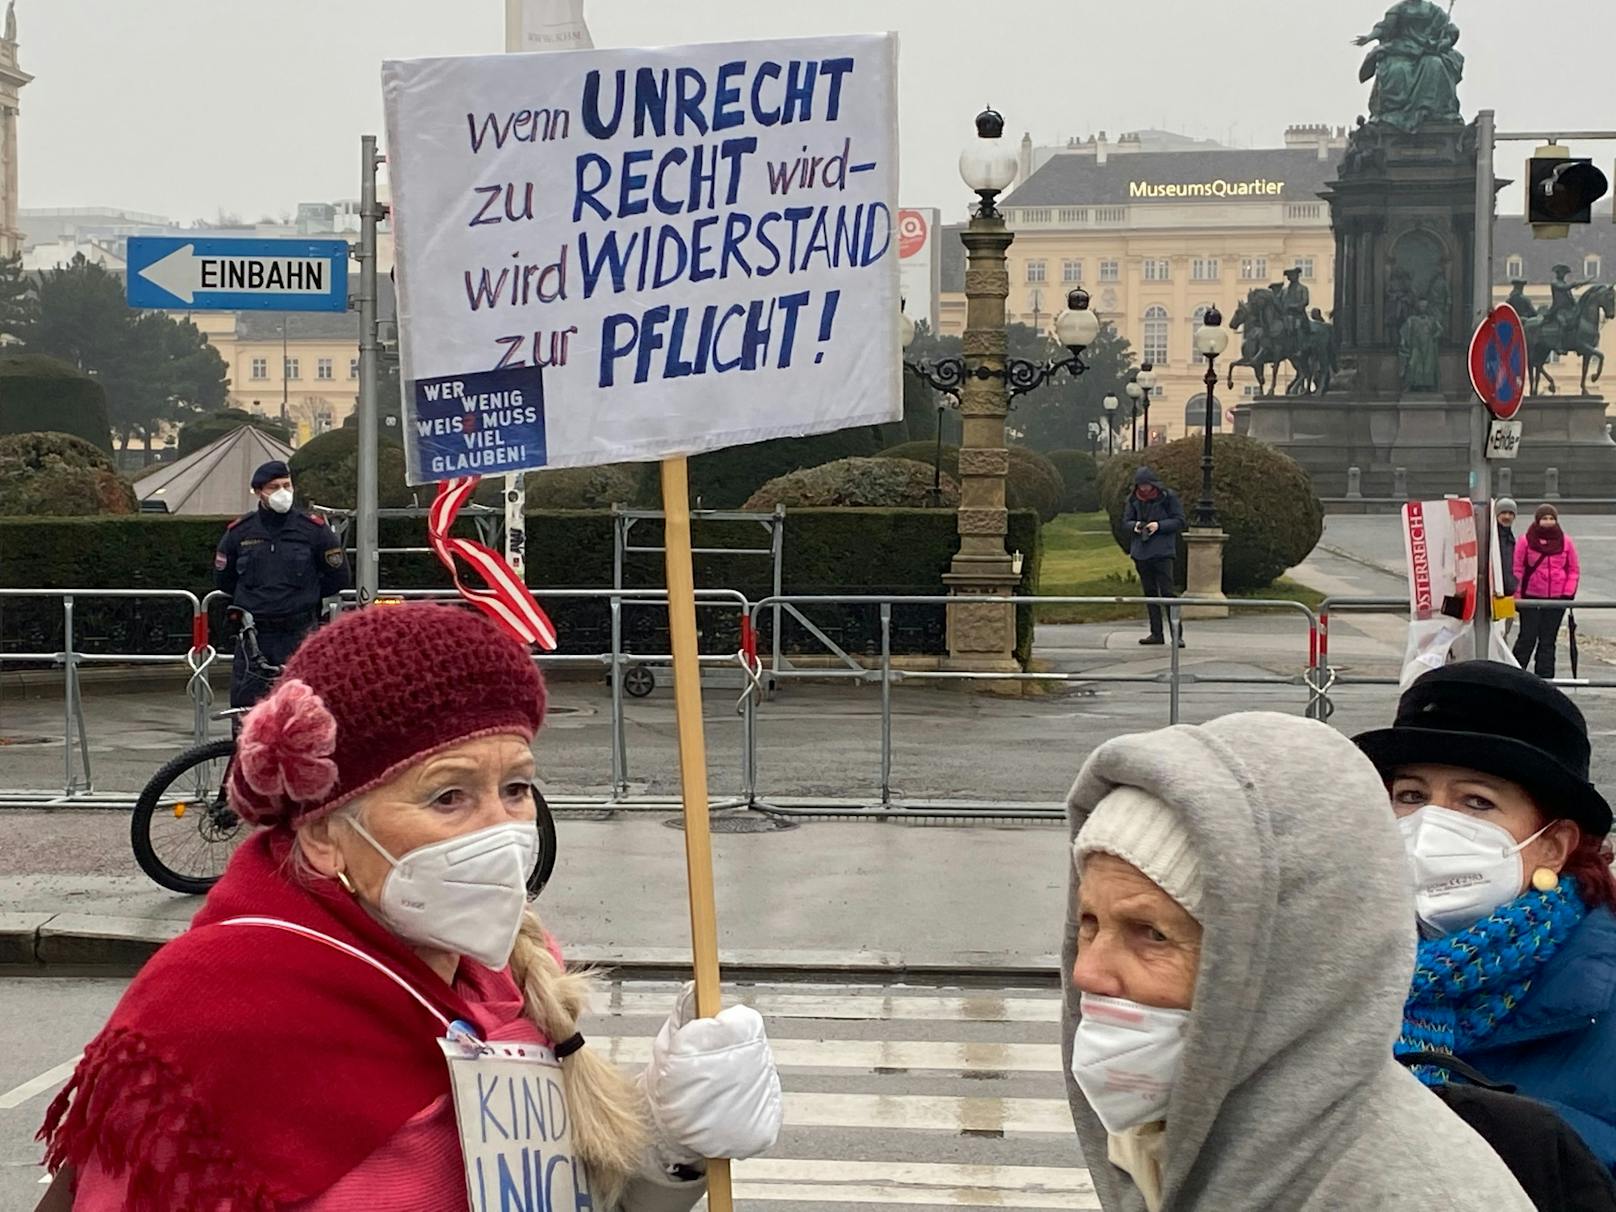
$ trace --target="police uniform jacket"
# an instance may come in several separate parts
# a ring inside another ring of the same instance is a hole
[[[251,612],[259,626],[273,630],[299,627],[313,620],[322,599],[334,596],[350,586],[349,575],[342,544],[323,517],[295,510],[282,515],[261,507],[230,524],[218,547],[215,560],[216,586],[230,596],[234,605]]]

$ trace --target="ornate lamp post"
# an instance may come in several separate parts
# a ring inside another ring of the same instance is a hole
[[[1115,414],[1121,403],[1113,391],[1104,397],[1102,404],[1106,417],[1107,445],[1107,455],[1114,454],[1115,420]]]
[[[1142,392],[1143,406],[1143,421],[1145,433],[1145,445],[1147,450],[1151,443],[1149,416],[1151,400],[1157,381],[1152,362],[1144,362],[1139,369],[1137,381]]]
[[[1144,393],[1138,379],[1137,370],[1129,379],[1125,386],[1125,391],[1130,400],[1131,450],[1138,451],[1138,419],[1141,403],[1141,399]]]
[[[1213,493],[1213,430],[1217,418],[1215,390],[1217,382],[1216,360],[1228,347],[1230,336],[1215,305],[1207,311],[1201,328],[1195,332],[1194,348],[1206,361],[1201,497],[1196,507],[1193,520],[1185,535],[1188,555],[1187,588],[1190,597],[1223,599],[1222,580],[1223,548],[1228,538],[1217,526]],[[1227,606],[1183,607],[1185,618],[1227,617]]]
[[[1003,140],[1004,119],[989,107],[975,118],[976,134],[958,160],[962,179],[981,201],[961,237],[966,249],[967,324],[960,358],[909,365],[930,387],[957,398],[962,418],[960,461],[961,503],[956,517],[961,546],[943,580],[957,597],[1009,596],[1020,582],[1019,568],[1006,548],[1008,521],[1005,490],[1009,467],[1005,422],[1013,398],[1045,383],[1062,371],[1078,376],[1088,370],[1080,355],[1098,337],[1100,322],[1085,291],[1073,290],[1054,325],[1056,338],[1069,351],[1066,358],[1041,364],[1007,357],[1006,301],[1010,290],[1005,254],[1013,238],[996,206],[997,197],[1016,178],[1017,150]],[[960,603],[948,609],[950,668],[966,671],[1008,671],[1016,668],[1014,609],[1008,605]]]

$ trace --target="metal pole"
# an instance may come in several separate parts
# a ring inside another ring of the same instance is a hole
[[[611,640],[612,747],[613,799],[627,795],[628,785],[624,712],[624,693],[622,681],[625,672],[622,647],[622,600],[614,595],[610,602]],[[614,521],[613,589],[620,592],[623,586],[625,548],[628,541],[629,519],[621,513],[615,513]]]
[[[1170,725],[1177,725],[1180,721],[1180,652],[1178,644],[1181,625],[1174,626],[1173,615],[1178,611],[1176,606],[1167,606],[1163,608],[1168,614],[1168,641],[1170,661]]]
[[[378,471],[379,437],[378,397],[380,349],[377,328],[377,231],[382,212],[377,199],[377,174],[379,163],[376,136],[366,135],[361,138],[361,227],[358,299],[360,318],[360,377],[357,425],[359,430],[356,514],[356,596],[359,607],[369,606],[375,599],[379,581],[378,524]]]
[[[942,455],[943,435],[944,405],[939,403],[937,410],[936,438],[934,460],[934,481],[932,489],[932,503],[934,507],[940,507],[942,500],[942,496],[940,484],[940,467]]]
[[[70,796],[74,794],[76,783],[73,761],[74,733],[74,718],[73,701],[75,682],[74,625],[74,598],[70,595],[63,596],[64,623],[63,648],[65,665],[64,688],[64,794]]]
[[[1205,409],[1202,460],[1202,489],[1201,498],[1197,505],[1195,525],[1199,528],[1213,528],[1217,526],[1213,490],[1213,446],[1212,442],[1217,376],[1215,368],[1216,354],[1207,354],[1207,372],[1204,378],[1206,402]]]
[[[1490,467],[1486,458],[1488,414],[1477,400],[1472,410],[1472,497],[1478,541],[1477,584],[1474,637],[1476,659],[1491,659],[1492,607],[1491,549],[1496,539],[1491,506],[1492,492]],[[1473,322],[1478,325],[1491,309],[1493,245],[1496,192],[1494,172],[1495,115],[1493,110],[1483,110],[1477,113],[1477,180],[1473,282]]]
[[[282,329],[283,359],[282,374],[283,392],[280,413],[280,420],[283,425],[289,424],[289,382],[288,318],[283,313],[282,322]]]
[[[783,596],[783,529],[785,518],[785,507],[777,503],[774,513],[771,542],[773,569],[772,590],[777,603],[773,608],[772,671],[776,676],[781,672],[783,659],[783,610],[778,600]],[[771,699],[778,684],[777,677],[770,681],[768,692]]]
[[[892,607],[890,602],[883,602],[880,607],[882,642],[881,690],[882,734],[880,793],[882,806],[888,806],[891,801],[891,774],[892,764],[891,635]]]

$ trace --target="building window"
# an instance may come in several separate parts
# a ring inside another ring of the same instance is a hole
[[[1185,407],[1185,428],[1200,431],[1204,430],[1206,422],[1207,397],[1204,392],[1191,397]],[[1212,429],[1219,430],[1223,425],[1221,410],[1214,400],[1212,423]]]
[[[1036,288],[1029,291],[1028,304],[1028,311],[1033,317],[1033,326],[1038,327],[1038,316],[1050,314],[1042,307],[1043,292]]]
[[[1115,260],[1101,260],[1099,267],[1099,278],[1101,282],[1116,282],[1120,280],[1120,269],[1119,262]]]
[[[1322,218],[1324,213],[1324,204],[1319,202],[1311,203],[1295,203],[1287,204],[1286,211],[1286,218],[1292,220],[1310,220]]]
[[[1597,255],[1590,255],[1584,258],[1583,277],[1589,279],[1597,279],[1601,272],[1601,258]]]
[[[286,379],[291,380],[300,379],[300,359],[296,357],[287,357],[284,361],[284,375]]]
[[[356,380],[359,376],[360,361],[357,357],[350,360],[349,371],[349,380]]]
[[[1145,281],[1171,281],[1171,262],[1167,259],[1146,258],[1143,263],[1143,276]]]
[[[1026,280],[1030,283],[1042,283],[1046,281],[1046,262],[1041,259],[1036,260],[1029,260],[1026,265]]]
[[[1315,257],[1301,257],[1296,259],[1296,267],[1301,270],[1301,278],[1305,281],[1313,281],[1315,277]]]
[[[268,380],[268,362],[266,357],[255,357],[251,359],[250,376],[252,380]]]
[[[1192,280],[1199,281],[1219,281],[1221,276],[1219,259],[1214,258],[1195,258],[1192,262]]]
[[[1510,256],[1506,263],[1506,274],[1511,280],[1524,278],[1524,262],[1521,256]]]
[[[1259,388],[1253,384],[1243,386],[1242,397],[1248,400],[1258,398]]]
[[[1087,208],[1060,208],[1059,213],[1059,221],[1064,224],[1085,224],[1089,222],[1089,212]]]
[[[1268,277],[1267,258],[1243,258],[1241,262],[1241,279],[1248,281],[1266,281]]]
[[[317,379],[322,380],[332,380],[334,377],[334,370],[333,359],[329,358],[319,358],[317,361]]]
[[[1193,348],[1194,337],[1199,328],[1203,326],[1206,313],[1210,310],[1212,305],[1207,304],[1198,306],[1193,311],[1191,322],[1191,330],[1190,339]]]
[[[1069,259],[1062,262],[1062,279],[1065,284],[1080,284],[1083,280],[1083,261]]]
[[[1169,318],[1166,309],[1159,306],[1153,306],[1145,312],[1142,347],[1142,360],[1159,366],[1167,363],[1169,359],[1169,342],[1168,338]]]
[[[1101,224],[1119,225],[1127,222],[1127,207],[1098,207],[1096,213],[1097,222]]]

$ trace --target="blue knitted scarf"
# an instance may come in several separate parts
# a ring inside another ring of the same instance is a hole
[[[1488,1038],[1521,1001],[1541,968],[1559,949],[1588,912],[1570,877],[1563,877],[1556,888],[1546,893],[1529,890],[1465,929],[1419,944],[1411,992],[1406,1004],[1403,1028],[1394,1050],[1398,1056],[1431,1051],[1460,1057]],[[1435,1066],[1415,1066],[1414,1071],[1426,1085],[1440,1085],[1447,1080],[1447,1071]]]

